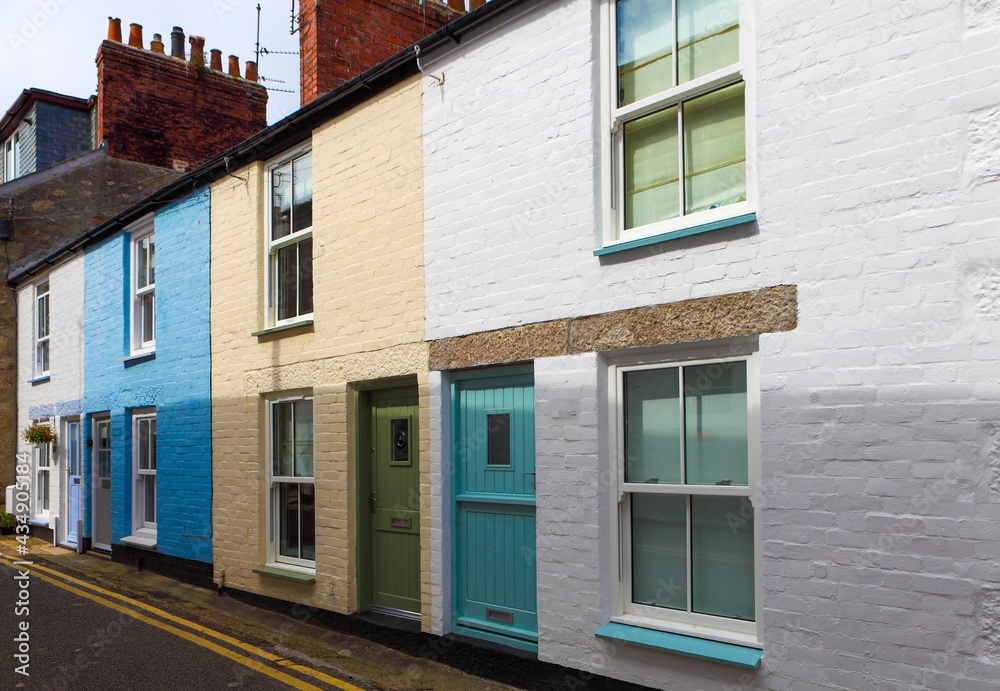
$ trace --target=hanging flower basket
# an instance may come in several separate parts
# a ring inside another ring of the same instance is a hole
[[[23,436],[28,443],[35,445],[48,444],[55,443],[57,437],[51,427],[35,423],[25,430]]]

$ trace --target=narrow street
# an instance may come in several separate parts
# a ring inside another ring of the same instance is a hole
[[[434,661],[432,654],[419,659],[366,640],[332,631],[154,574],[131,569],[96,555],[79,555],[32,539],[27,556],[16,555],[16,542],[6,537],[0,542],[0,603],[3,609],[0,651],[3,660],[1,689],[70,689],[80,691],[227,689],[325,691],[335,689],[346,691],[403,690],[514,689],[501,683],[474,677]]]

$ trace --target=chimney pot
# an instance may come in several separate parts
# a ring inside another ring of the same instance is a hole
[[[151,44],[151,51],[160,54],[164,54],[164,45],[161,34],[155,33],[154,32],[153,37]]]
[[[229,75],[239,77],[240,75],[240,67],[239,60],[238,56],[230,55],[229,58]]]
[[[246,71],[245,78],[249,81],[258,82],[257,68],[257,64],[252,61],[246,61]]]
[[[142,32],[142,25],[135,23],[130,23],[130,35],[128,45],[134,47],[141,48],[143,47]]]
[[[121,19],[117,18],[109,17],[108,40],[115,41],[120,43],[122,42]]]
[[[185,58],[184,45],[185,34],[181,27],[175,26],[171,33],[171,56],[183,59]]]
[[[211,55],[211,60],[210,65],[211,69],[217,71],[221,72],[222,70],[221,50],[217,49],[213,49],[210,51]]]
[[[190,63],[198,68],[203,68],[205,63],[204,56],[204,45],[205,41],[204,37],[194,36],[189,37],[189,42],[191,47],[190,56]]]

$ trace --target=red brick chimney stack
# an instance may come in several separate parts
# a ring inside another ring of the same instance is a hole
[[[98,71],[97,120],[97,141],[104,143],[113,157],[179,170],[189,171],[266,127],[267,91],[256,80],[256,65],[251,80],[249,64],[246,80],[240,77],[239,57],[230,56],[229,75],[222,71],[221,59],[208,70],[205,64],[204,37],[190,36],[190,60],[184,60],[184,32],[176,26],[171,34],[171,56],[164,55],[162,40],[156,35],[151,51],[142,48],[142,26],[132,23],[129,45],[121,44],[120,21],[109,21],[109,39],[101,43],[96,59]]]
[[[303,106],[427,36],[464,13],[465,0],[451,0],[453,9],[442,0],[311,0],[300,0],[300,93]]]

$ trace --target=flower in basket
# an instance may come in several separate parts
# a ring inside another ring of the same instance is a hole
[[[51,427],[36,423],[25,429],[23,436],[24,440],[31,444],[37,445],[55,443],[57,437]]]

